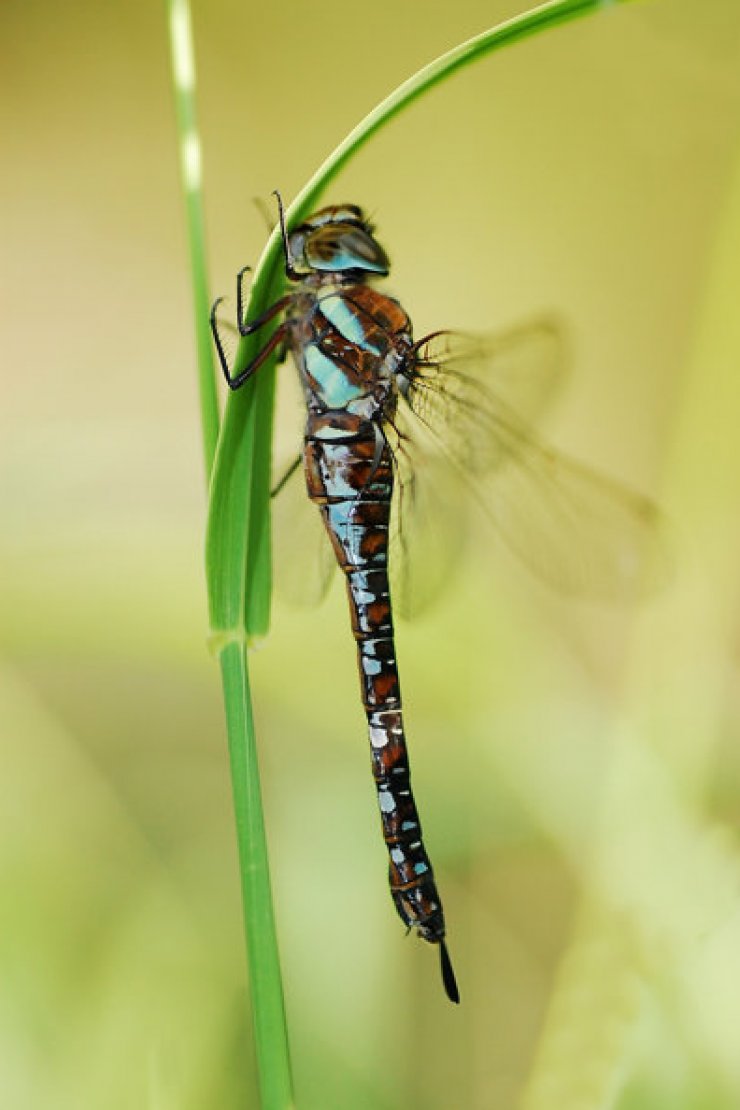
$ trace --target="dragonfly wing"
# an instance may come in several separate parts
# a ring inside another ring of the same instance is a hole
[[[302,454],[297,451],[297,445],[302,445],[305,426],[305,403],[297,376],[289,364],[277,375],[276,390],[275,459],[272,480],[273,575],[277,594],[295,607],[310,607],[319,603],[328,591],[336,565],[336,560],[319,512],[308,498],[305,482]]]
[[[514,395],[505,379],[500,393],[494,358],[488,362],[488,380],[461,357],[448,357],[457,340],[437,336],[418,349],[418,363],[409,367],[406,400],[420,424],[458,476],[461,486],[490,515],[501,538],[538,577],[564,592],[609,599],[630,599],[653,590],[666,574],[657,507],[651,501],[562,454],[544,443],[508,402]]]
[[[438,333],[418,349],[418,358],[442,366],[447,374],[461,375],[468,381],[480,381],[483,386],[494,383],[497,397],[524,421],[530,423],[538,419],[563,388],[568,375],[570,360],[565,325],[553,315],[531,318],[507,330],[480,335],[449,331]]]
[[[464,550],[468,529],[465,519],[468,507],[459,492],[447,459],[424,442],[417,429],[412,437],[412,415],[400,409],[394,418],[394,426],[385,430],[395,461],[395,487],[391,511],[389,551],[389,571],[394,610],[405,619],[417,618],[434,603],[451,578]]]
[[[653,592],[665,577],[666,558],[662,540],[659,509],[651,500],[532,439],[524,446],[516,444],[516,453],[494,481],[479,485],[475,496],[481,498],[498,531],[511,550],[542,580],[566,593],[604,599],[629,601]]]
[[[396,462],[396,487],[392,509],[389,566],[394,607],[403,618],[416,618],[434,603],[461,562],[469,531],[470,499],[464,496],[456,468],[450,465],[449,454],[427,423],[441,428],[446,412],[456,406],[446,395],[457,381],[471,383],[493,371],[502,394],[532,419],[548,405],[561,387],[566,363],[563,326],[551,317],[541,317],[505,331],[486,336],[447,332],[439,333],[419,351],[420,364],[427,361],[424,380],[437,389],[436,397],[422,395],[420,382],[412,386],[412,410],[402,404],[386,432]],[[428,407],[439,408],[439,420],[418,420],[415,416]],[[469,454],[479,464],[484,457],[478,437]],[[436,374],[437,366],[444,367],[446,378]],[[460,443],[456,453],[460,457],[464,445]],[[490,451],[491,443],[485,442],[485,453]]]
[[[306,492],[302,464],[288,476],[271,501],[273,541],[273,576],[276,592],[295,607],[308,607],[318,604],[328,591],[337,563],[318,510],[309,500]]]

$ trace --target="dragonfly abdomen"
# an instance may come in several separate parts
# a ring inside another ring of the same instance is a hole
[[[374,775],[385,843],[388,850],[391,894],[398,913],[405,924],[431,943],[441,943],[445,934],[444,917],[431,866],[421,838],[421,825],[411,787],[396,656],[388,571],[388,535],[393,487],[393,467],[390,451],[384,442],[378,450],[376,426],[346,414],[346,438],[341,438],[342,414],[333,414],[329,428],[326,415],[309,415],[306,439],[305,464],[309,496],[319,506],[336,555],[346,577],[353,629],[357,644],[362,697],[368,721]]]

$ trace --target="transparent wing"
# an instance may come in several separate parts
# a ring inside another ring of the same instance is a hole
[[[389,565],[395,610],[407,618],[416,617],[432,605],[454,574],[466,549],[469,530],[470,501],[458,472],[437,438],[418,420],[408,406],[401,404],[386,432],[396,463],[396,489],[392,508]],[[433,344],[425,344],[420,357],[432,358],[450,374],[470,381],[476,376],[494,376],[501,394],[522,413],[532,420],[550,403],[563,383],[566,366],[564,333],[562,325],[552,317],[540,317],[504,332],[485,336],[446,332],[435,336]],[[454,404],[440,397],[440,406],[454,422]]]
[[[292,605],[299,607],[308,607],[318,604],[328,591],[337,563],[318,510],[309,500],[306,492],[302,462],[293,472],[271,501],[273,540],[273,578],[277,593]]]
[[[524,376],[498,374],[497,355],[505,353],[509,362],[516,348],[523,373],[528,360],[511,333],[503,346],[492,340],[477,341],[451,334],[436,335],[418,348],[416,363],[408,368],[406,400],[417,423],[404,442],[407,454],[418,458],[411,483],[418,488],[429,474],[433,479],[443,459],[456,476],[461,499],[477,501],[493,520],[498,534],[530,569],[549,584],[565,592],[610,599],[630,599],[653,590],[665,575],[665,557],[660,535],[658,510],[650,500],[570,459],[545,444],[513,407],[520,395],[527,413],[536,413],[548,395],[546,385],[553,382],[552,369],[543,371],[541,358]],[[535,336],[521,328],[517,335],[532,354],[536,349]],[[401,519],[399,523],[402,538],[414,530],[414,521]],[[552,341],[541,348],[554,356]]]
[[[475,335],[448,331],[437,333],[418,350],[418,361],[429,360],[450,375],[458,375],[494,389],[499,400],[527,423],[537,420],[562,389],[567,377],[570,362],[565,327],[562,321],[553,316],[543,316],[528,320],[505,331],[481,335]]]
[[[395,487],[391,510],[389,550],[389,571],[394,610],[405,619],[416,618],[432,605],[452,578],[465,548],[468,532],[467,521],[468,505],[459,493],[459,484],[447,458],[438,452],[422,451],[419,434],[413,434],[413,415],[400,409],[386,435],[394,457]]]
[[[418,616],[433,604],[456,571],[466,547],[469,529],[470,498],[464,495],[459,474],[438,440],[403,403],[385,431],[396,462],[396,490],[392,507],[389,565],[395,610],[407,619]],[[500,394],[530,419],[539,415],[561,389],[566,369],[564,328],[551,316],[533,319],[509,330],[485,336],[446,332],[438,334],[420,353],[420,358],[432,358],[451,377],[472,382],[475,378],[495,377]],[[440,396],[439,403],[450,422],[454,421],[454,403]]]

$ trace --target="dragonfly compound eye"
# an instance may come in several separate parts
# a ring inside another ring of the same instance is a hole
[[[307,236],[304,248],[304,256],[307,265],[316,270],[338,272],[349,270],[357,270],[384,275],[389,272],[389,261],[383,249],[366,228],[347,224],[329,224],[318,228]]]

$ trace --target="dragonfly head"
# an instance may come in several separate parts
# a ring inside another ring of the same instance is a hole
[[[301,270],[333,273],[388,275],[390,266],[387,255],[374,237],[372,226],[365,220],[361,209],[353,205],[341,205],[322,209],[294,230],[289,237],[290,252],[297,268]]]

